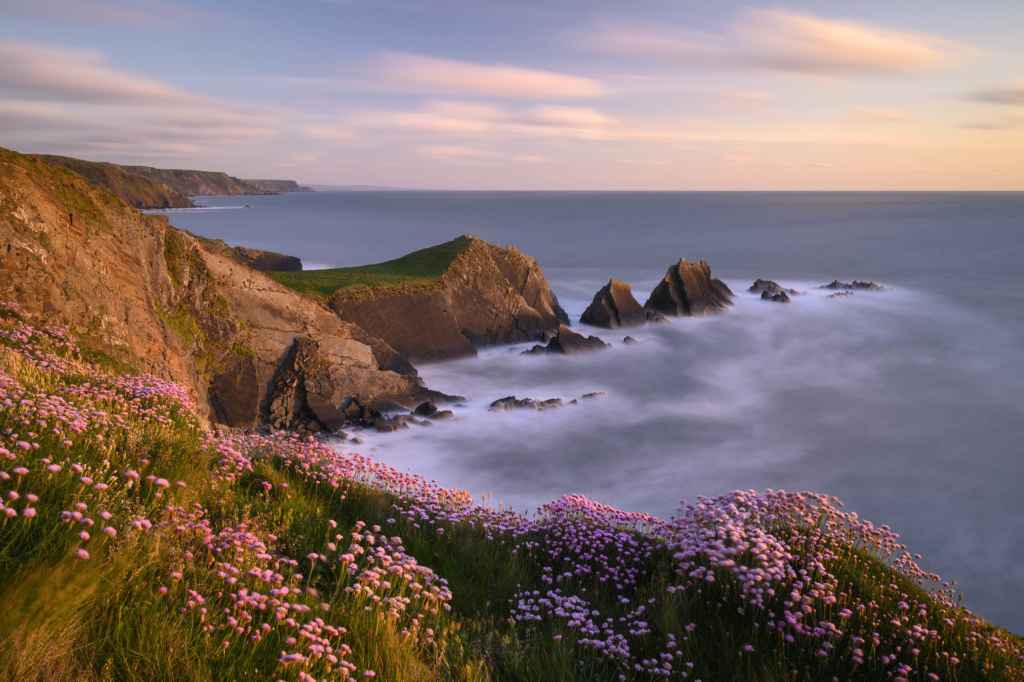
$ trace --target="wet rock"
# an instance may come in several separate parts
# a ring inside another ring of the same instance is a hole
[[[413,412],[413,414],[423,417],[430,417],[434,415],[438,412],[438,407],[432,401],[426,401],[417,406]]]
[[[562,324],[555,336],[545,346],[537,345],[522,354],[535,354],[552,353],[569,355],[606,348],[607,344],[596,336],[585,336],[574,331]]]
[[[518,398],[515,396],[507,396],[491,402],[489,409],[493,411],[498,411],[518,409],[528,409],[541,410],[554,408],[563,406],[562,400],[558,398],[553,398],[539,401],[531,398]]]
[[[762,291],[761,296],[761,300],[779,303],[790,303],[791,301],[789,294],[784,290],[779,289],[773,292],[768,290]]]
[[[443,420],[453,418],[455,415],[452,410],[439,410],[430,417],[430,419],[437,420]]]
[[[781,292],[791,295],[796,295],[800,292],[791,288],[786,288],[782,286],[774,280],[761,279],[759,278],[748,288],[748,292],[758,294],[762,294],[766,292],[772,295]]]
[[[634,345],[640,342],[632,336],[627,336],[622,339],[623,344],[628,345]]]
[[[592,399],[606,395],[606,391],[595,391],[593,392],[589,392],[584,394],[580,396],[581,399],[586,400]]]
[[[595,295],[592,301],[581,317],[581,322],[594,326],[612,328],[641,325],[648,320],[648,313],[633,296],[630,285],[617,279],[612,278]]]
[[[853,296],[853,291],[838,291],[840,292],[833,293],[827,296],[828,299],[843,298]]]
[[[731,305],[733,293],[725,283],[712,277],[710,267],[706,261],[693,262],[683,259],[668,268],[664,277],[651,294],[644,306],[647,310],[669,316],[687,316],[700,315],[720,311]]]
[[[823,289],[852,291],[856,290],[869,291],[877,291],[885,289],[882,285],[872,281],[864,281],[854,280],[851,282],[844,282],[834,279],[831,283],[820,286]]]

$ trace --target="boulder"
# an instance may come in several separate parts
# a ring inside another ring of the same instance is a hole
[[[821,286],[822,289],[851,291],[855,290],[876,291],[884,289],[883,286],[872,281],[862,281],[854,280],[851,282],[843,282],[839,280],[834,280],[831,282]]]
[[[710,267],[705,260],[694,262],[683,259],[668,268],[665,275],[651,294],[644,306],[647,310],[670,316],[695,316],[720,311],[731,305],[733,293],[725,283],[712,277]]]
[[[537,400],[530,398],[518,398],[515,396],[507,396],[496,400],[491,403],[489,409],[493,411],[500,411],[518,409],[529,409],[540,410],[549,409],[562,406],[562,400],[558,398],[554,398],[543,400]]]
[[[640,342],[632,336],[625,336],[622,341],[624,345],[634,345]]]
[[[761,294],[767,292],[773,295],[779,292],[783,292],[789,295],[797,295],[799,292],[795,289],[783,287],[775,281],[758,278],[748,289],[749,293]]]
[[[522,354],[535,354],[552,353],[569,355],[606,348],[608,344],[595,336],[585,336],[574,331],[563,324],[552,339],[545,345],[536,345]]]
[[[629,284],[613,278],[595,294],[592,301],[581,317],[581,322],[594,326],[612,328],[640,325],[647,321],[648,316],[645,310],[634,297]]]
[[[413,412],[413,414],[423,417],[430,417],[434,415],[438,412],[438,408],[434,402],[426,401],[417,406]]]
[[[785,290],[780,289],[773,291],[766,290],[761,292],[761,300],[779,303],[790,303],[791,301],[789,294]]]

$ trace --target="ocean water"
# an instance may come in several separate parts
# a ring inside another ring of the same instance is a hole
[[[1024,193],[615,193],[343,192],[200,199],[217,210],[173,212],[172,223],[203,235],[297,255],[310,265],[344,265],[380,261],[465,233],[519,247],[536,258],[574,321],[609,275],[630,281],[641,303],[668,265],[680,257],[705,258],[738,295],[735,306],[724,314],[613,333],[591,330],[614,344],[608,351],[577,357],[521,357],[522,346],[488,349],[475,358],[420,367],[429,386],[469,398],[454,420],[392,434],[366,434],[362,450],[386,462],[472,492],[492,503],[528,510],[566,493],[579,493],[628,509],[671,515],[681,499],[747,488],[811,489],[836,495],[864,517],[895,527],[928,568],[960,583],[968,605],[999,624],[1024,633],[1024,222]],[[593,390],[607,395],[543,413],[490,413],[486,405],[501,396],[572,399]],[[788,305],[765,303],[744,290],[758,276],[807,292]],[[878,280],[888,289],[831,300],[817,286],[834,278]],[[641,343],[623,346],[625,332]]]

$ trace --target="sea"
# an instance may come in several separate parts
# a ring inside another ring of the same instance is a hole
[[[453,420],[390,434],[365,434],[359,450],[395,466],[471,492],[487,504],[529,511],[564,494],[578,493],[625,509],[672,516],[681,501],[743,489],[814,490],[834,495],[863,517],[895,528],[926,568],[958,583],[967,606],[1002,626],[1024,633],[1024,193],[848,193],[488,192],[348,191],[256,197],[200,197],[203,208],[168,212],[172,223],[198,234],[299,256],[309,268],[376,263],[466,233],[519,248],[537,259],[574,325],[596,291],[612,276],[630,282],[641,304],[668,266],[681,257],[703,260],[736,291],[736,304],[723,314],[612,332],[588,329],[613,344],[605,352],[569,357],[520,355],[525,346],[489,348],[474,358],[421,366],[420,373],[431,388],[468,397]],[[597,390],[605,395],[551,411],[489,412],[490,401],[508,395],[569,400]],[[787,305],[765,302],[745,290],[760,276],[804,292]],[[819,286],[836,278],[878,281],[885,290],[831,299]],[[626,332],[640,343],[622,344]]]

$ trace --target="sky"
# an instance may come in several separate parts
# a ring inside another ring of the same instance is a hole
[[[0,147],[126,163],[221,170],[243,177],[282,177],[313,184],[351,184],[440,189],[760,190],[1024,190],[1024,1],[923,0],[836,2],[802,0],[781,4],[670,1],[484,0],[330,0],[179,2],[169,0],[0,0]]]

